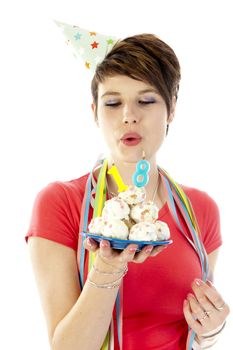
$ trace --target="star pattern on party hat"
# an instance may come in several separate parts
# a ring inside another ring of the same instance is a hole
[[[94,73],[97,65],[104,59],[107,54],[112,48],[116,42],[121,40],[115,37],[103,35],[94,31],[90,31],[85,29],[78,26],[65,23],[54,20],[57,26],[60,27],[66,40],[66,42],[72,49],[73,53],[76,58],[81,58],[84,63],[85,67],[90,70],[90,72]]]

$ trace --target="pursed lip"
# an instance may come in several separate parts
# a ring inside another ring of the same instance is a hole
[[[136,139],[142,139],[142,138],[138,133],[134,133],[135,132],[131,133],[128,133],[124,134],[121,138],[121,140]]]

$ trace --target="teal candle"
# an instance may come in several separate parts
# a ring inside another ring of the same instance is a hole
[[[136,171],[133,175],[132,179],[135,186],[140,187],[146,186],[149,180],[149,175],[148,175],[150,168],[150,163],[146,160],[144,159],[137,162],[136,167]]]

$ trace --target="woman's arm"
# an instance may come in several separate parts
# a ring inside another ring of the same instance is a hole
[[[33,268],[46,320],[50,345],[52,350],[99,350],[105,338],[112,317],[112,313],[118,290],[118,288],[106,289],[108,288],[98,288],[87,281],[81,293],[80,284],[79,284],[76,252],[69,248],[49,240],[37,237],[31,237],[28,242]],[[96,251],[103,257],[100,259],[97,253],[95,264],[98,270],[111,273],[124,269],[128,261],[134,260],[135,248],[132,244],[119,254],[114,251],[108,246],[97,248],[94,242],[89,250]],[[90,278],[96,285],[110,283],[119,278],[118,274],[102,274],[92,269],[90,273]],[[135,255],[135,262],[142,262],[151,254],[145,250]],[[156,252],[155,249],[152,252],[153,256]],[[107,241],[102,241],[104,246]],[[156,249],[161,252],[161,247]],[[107,265],[103,260],[108,261]]]
[[[32,263],[46,320],[50,345],[52,350],[71,350],[100,349],[106,334],[111,319],[112,311],[115,301],[117,293],[117,288],[111,290],[105,289],[98,289],[88,284],[86,284],[81,294],[81,291],[78,277],[77,260],[75,251],[60,244],[41,238],[29,238],[29,246]]]

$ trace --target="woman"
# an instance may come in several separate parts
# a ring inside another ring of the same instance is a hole
[[[131,243],[122,251],[112,249],[108,241],[103,239],[99,244],[91,239],[85,239],[83,243],[87,253],[96,253],[96,259],[89,272],[87,279],[77,278],[80,274],[80,263],[77,264],[77,249],[81,249],[82,239],[78,232],[82,231],[84,209],[88,207],[88,223],[93,215],[93,207],[87,204],[87,182],[90,178],[94,187],[102,174],[103,162],[93,169],[92,174],[87,174],[75,180],[51,183],[39,193],[35,202],[30,226],[27,236],[33,266],[46,319],[51,349],[56,350],[64,349],[69,350],[85,349],[92,350],[107,349],[107,333],[111,322],[114,338],[114,349],[119,349],[118,338],[121,334],[116,324],[117,312],[116,300],[119,289],[123,287],[121,305],[123,312],[123,330],[122,338],[119,342],[124,350],[158,349],[175,350],[188,348],[203,349],[215,343],[229,313],[229,308],[211,282],[221,241],[218,207],[212,198],[205,192],[186,186],[181,186],[185,194],[189,198],[198,223],[209,266],[207,282],[202,281],[202,271],[198,255],[188,239],[189,233],[184,217],[177,211],[181,228],[177,226],[168,205],[167,194],[156,159],[158,151],[164,141],[170,124],[174,118],[180,78],[180,66],[174,51],[160,39],[150,33],[130,37],[118,42],[97,67],[91,86],[93,99],[92,108],[96,124],[100,129],[109,151],[105,161],[108,170],[115,164],[125,184],[131,185],[136,163],[141,159],[143,151],[150,166],[149,181],[146,187],[146,198],[153,201],[159,209],[159,217],[169,225],[173,243],[166,248],[149,245],[136,253],[137,245]],[[107,190],[107,199],[117,195],[118,187],[112,176],[105,171]],[[88,265],[88,258],[86,253],[83,270]],[[188,337],[189,333],[196,337],[193,343]]]

